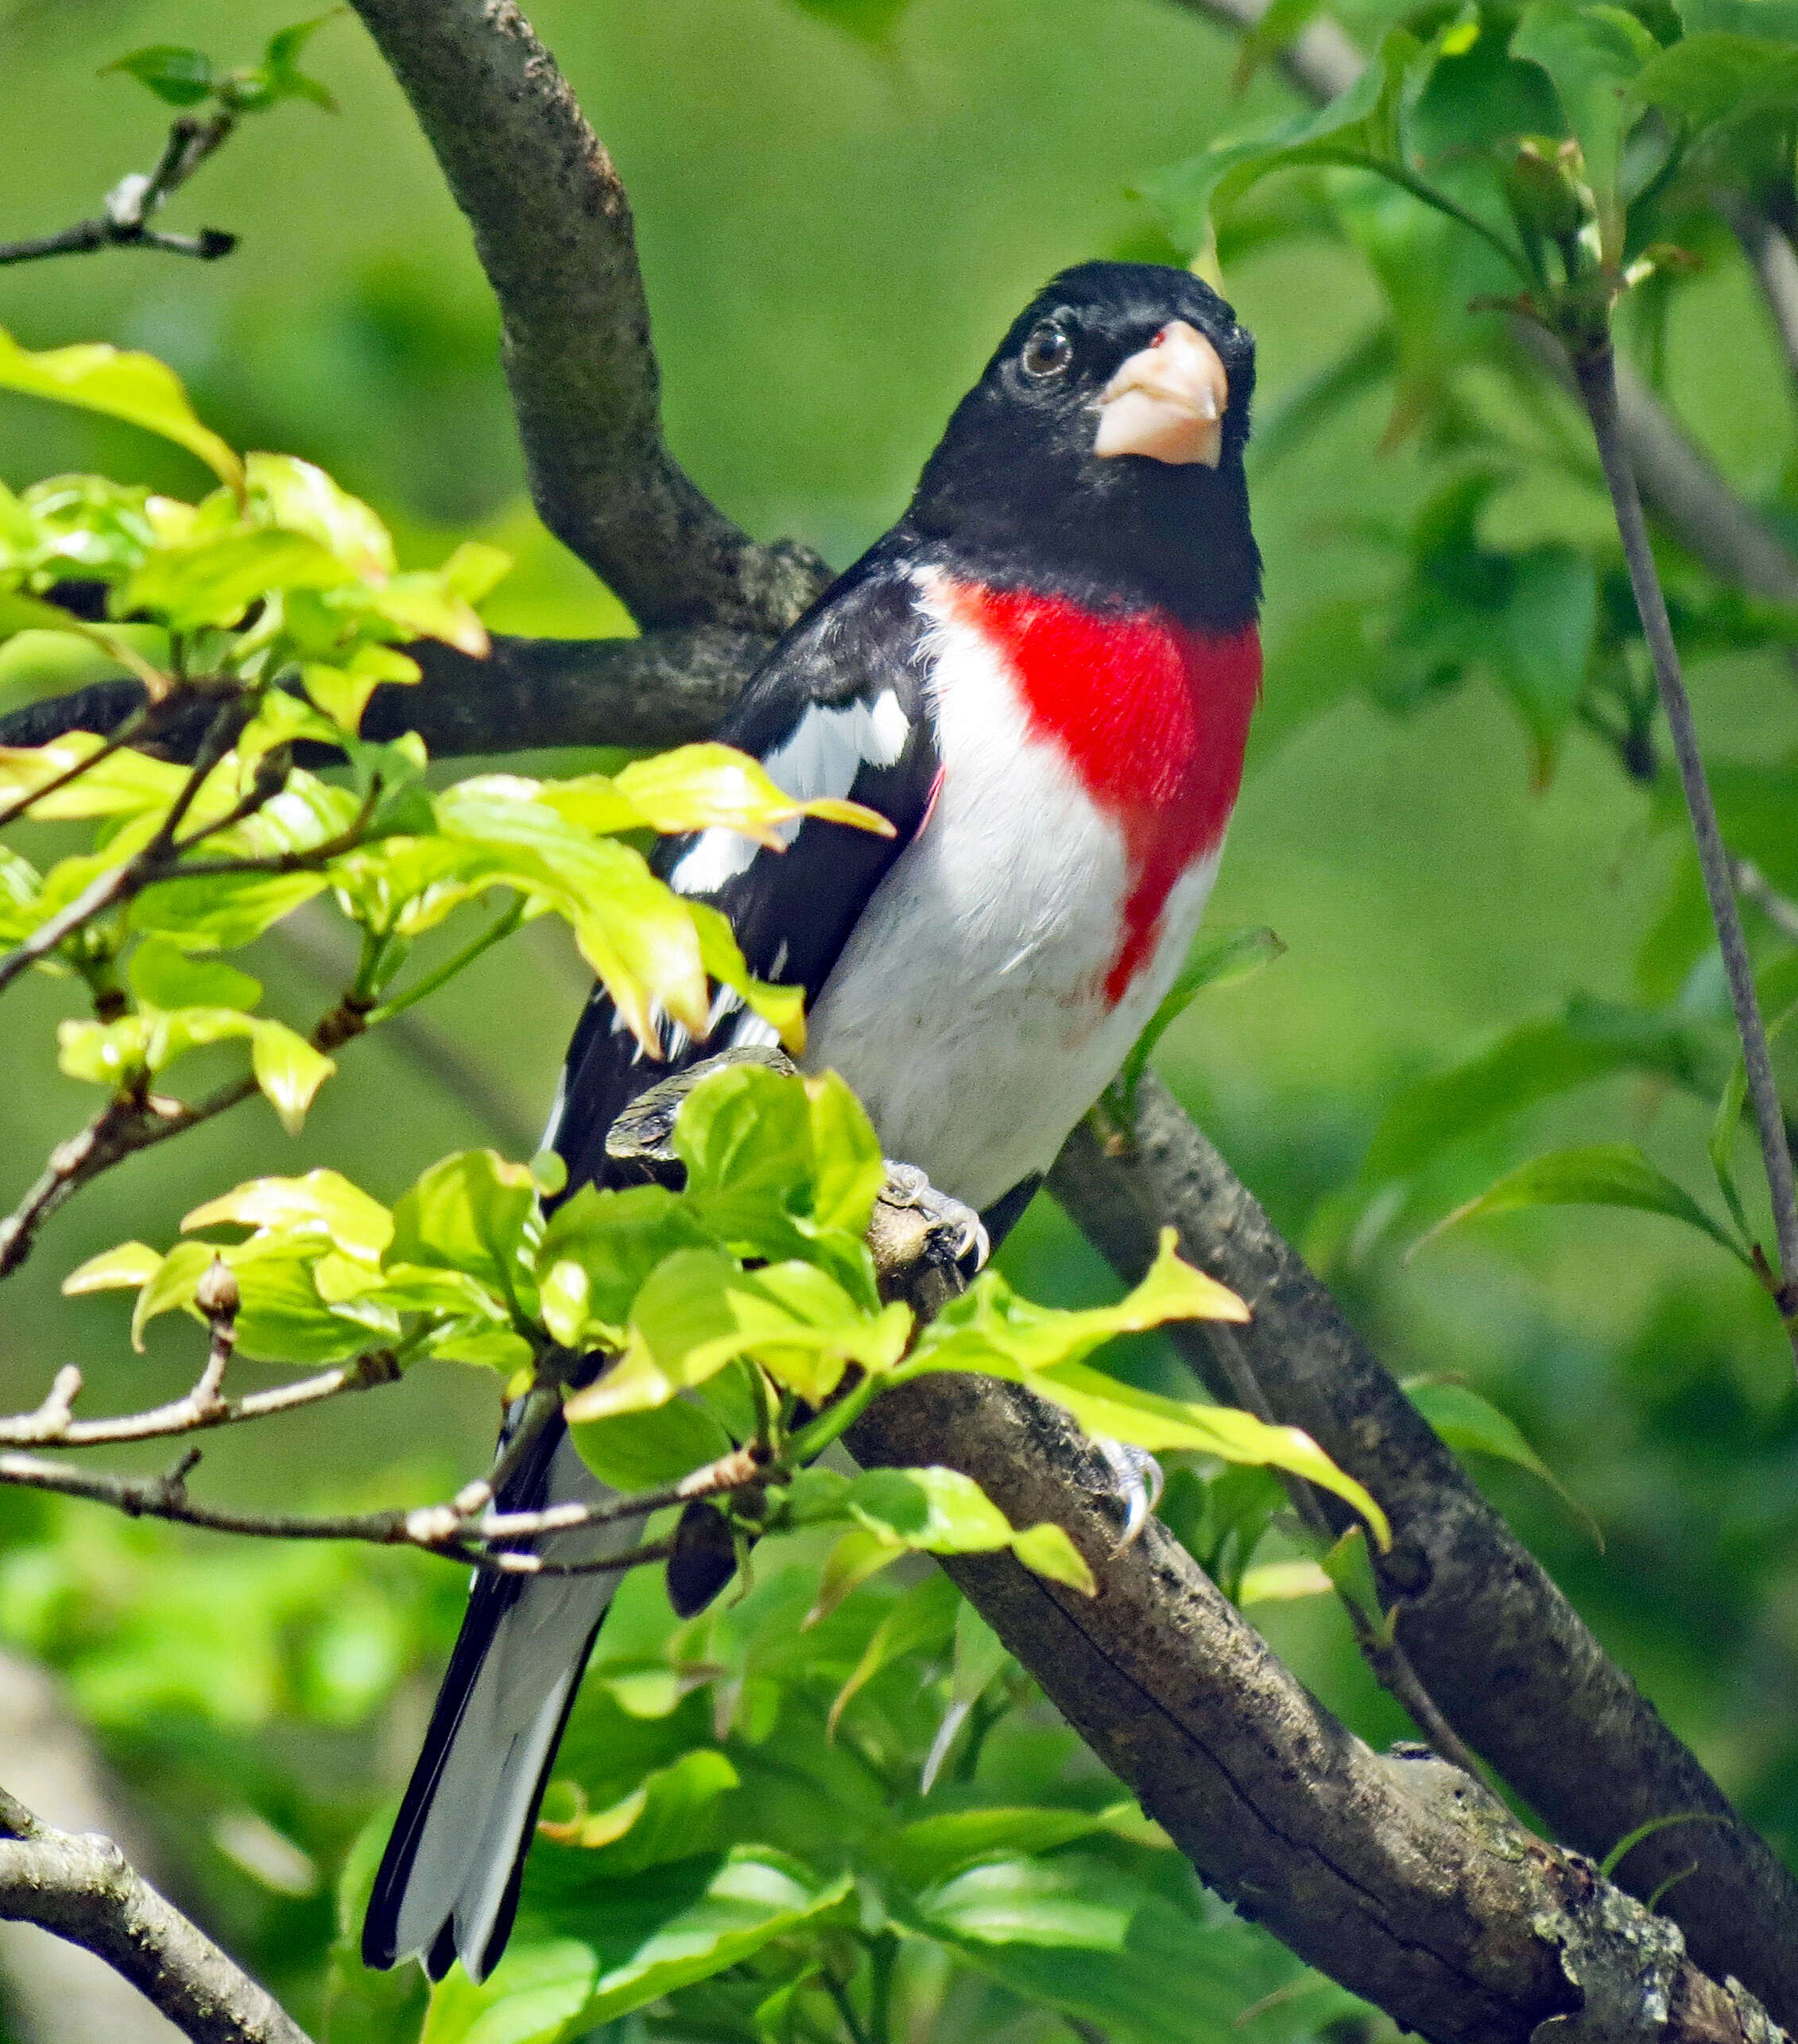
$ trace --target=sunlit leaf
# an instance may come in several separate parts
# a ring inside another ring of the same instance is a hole
[[[258,522],[311,537],[357,577],[382,579],[395,572],[397,565],[393,540],[386,526],[369,505],[346,491],[320,467],[291,455],[251,452],[244,460],[251,517]]]
[[[1420,1238],[1412,1252],[1467,1219],[1544,1206],[1593,1205],[1639,1210],[1680,1221],[1703,1233],[1744,1264],[1749,1260],[1742,1248],[1681,1187],[1631,1144],[1607,1144],[1556,1152],[1532,1160],[1506,1175],[1482,1194],[1453,1210]]]
[[[393,1234],[389,1253],[392,1262],[443,1266],[466,1272],[517,1306],[534,1290],[530,1263],[538,1241],[537,1195],[527,1166],[507,1163],[489,1148],[457,1153],[431,1167],[393,1209]]]
[[[34,354],[21,348],[9,335],[0,332],[0,386],[116,417],[182,445],[200,459],[234,490],[242,490],[243,465],[226,442],[202,424],[194,414],[179,378],[165,365],[147,354],[123,351],[104,343],[80,344]]]
[[[150,1281],[163,1263],[162,1255],[146,1245],[134,1240],[86,1260],[64,1279],[61,1288],[64,1295],[73,1296],[107,1289],[138,1289]]]

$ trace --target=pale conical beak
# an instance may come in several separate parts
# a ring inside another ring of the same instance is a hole
[[[1192,325],[1176,319],[1163,327],[1151,343],[1125,361],[1100,396],[1093,453],[1101,459],[1134,454],[1172,464],[1202,463],[1215,468],[1221,457],[1223,418],[1229,396],[1226,371],[1214,346]]]

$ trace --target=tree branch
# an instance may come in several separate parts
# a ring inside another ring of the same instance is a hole
[[[1678,768],[1734,1011],[1771,1205],[1780,1267],[1773,1294],[1798,1362],[1798,1187],[1735,892],[1730,857],[1726,848],[1699,749],[1694,717],[1643,517],[1641,503],[1620,432],[1613,354],[1609,343],[1581,356],[1577,366],[1581,393],[1593,427]]]
[[[628,200],[614,166],[551,57],[512,0],[354,0],[358,12],[407,95],[473,236],[502,314],[505,362],[537,506],[545,524],[606,582],[642,625],[707,622],[772,633],[792,621],[827,578],[823,563],[792,542],[761,547],[711,504],[675,462],[660,436],[659,381]]]
[[[434,757],[451,757],[575,744],[661,748],[710,734],[769,648],[766,635],[715,625],[653,630],[640,637],[566,641],[494,636],[490,658],[480,660],[432,640],[415,642],[405,649],[424,670],[420,683],[378,687],[364,715],[362,736],[382,741],[417,730]],[[0,720],[0,745],[38,747],[77,729],[109,735],[145,705],[144,691],[137,682],[120,679],[23,706]],[[157,730],[151,750],[176,759],[191,759],[205,726],[203,710]],[[309,750],[302,745],[296,757],[308,764]]]
[[[857,1458],[876,1465],[947,1464],[973,1477],[1016,1524],[1048,1518],[1067,1528],[1101,1579],[1092,1599],[1032,1576],[1009,1558],[948,1558],[948,1571],[1095,1753],[1126,1782],[1215,1889],[1325,1972],[1441,2044],[1525,2044],[1545,2021],[1564,2039],[1747,2044],[1769,2019],[1743,1989],[1719,1987],[1685,1959],[1679,1930],[1598,1879],[1590,1863],[1525,1833],[1490,1794],[1462,1772],[1413,1748],[1376,1756],[1313,1700],[1157,1521],[1119,1552],[1117,1502],[1107,1465],[1060,1411],[1016,1387],[960,1375],[923,1378],[880,1399],[845,1437]]]
[[[0,265],[118,246],[141,247],[211,261],[230,254],[236,246],[236,236],[215,229],[202,229],[197,235],[169,234],[149,226],[152,217],[236,128],[236,116],[223,110],[205,122],[185,115],[173,122],[161,157],[153,172],[128,174],[107,194],[103,214],[48,236],[0,245]]]
[[[34,1923],[97,1954],[134,1984],[195,2044],[309,2044],[305,2034],[255,1981],[131,1868],[116,1845],[97,1834],[71,1834],[42,1823],[11,1796],[0,1789],[0,1918]]]
[[[1075,1129],[1050,1177],[1049,1189],[1126,1282],[1138,1279],[1153,1259],[1161,1226],[1176,1225],[1184,1254],[1245,1299],[1254,1317],[1232,1334],[1276,1418],[1302,1428],[1378,1498],[1392,1520],[1395,1547],[1380,1565],[1383,1587],[1403,1603],[1397,1633],[1424,1684],[1455,1727],[1566,1840],[1598,1857],[1642,1821],[1694,1811],[1721,1820],[1651,1836],[1628,1857],[1619,1876],[1641,1895],[1695,1860],[1699,1866],[1660,1905],[1684,1930],[1696,1961],[1715,1975],[1738,1974],[1778,2013],[1798,2011],[1798,1884],[1599,1644],[1553,1582],[1490,1505],[1220,1156],[1153,1074],[1141,1082],[1131,1145],[1113,1155],[1089,1123]],[[1175,1326],[1166,1331],[1220,1399],[1233,1398],[1230,1380],[1204,1332]]]

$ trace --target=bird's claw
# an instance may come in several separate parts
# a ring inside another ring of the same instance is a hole
[[[1161,1497],[1164,1484],[1164,1473],[1155,1458],[1140,1447],[1103,1437],[1094,1437],[1093,1443],[1107,1464],[1113,1479],[1112,1493],[1121,1508],[1122,1520],[1116,1550],[1120,1553],[1131,1547],[1140,1536]]]
[[[886,1183],[881,1196],[885,1205],[916,1210],[924,1217],[929,1230],[932,1248],[960,1269],[963,1276],[970,1279],[986,1264],[991,1250],[987,1232],[977,1210],[936,1189],[921,1169],[911,1164],[885,1159]]]

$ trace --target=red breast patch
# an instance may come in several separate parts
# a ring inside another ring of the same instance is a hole
[[[1106,998],[1115,1005],[1153,950],[1169,893],[1189,867],[1219,845],[1239,790],[1249,725],[1260,691],[1262,657],[1254,625],[1231,636],[1207,634],[1157,610],[1106,617],[1060,598],[945,581],[942,590],[949,614],[1002,651],[1012,668],[1033,729],[1065,752],[1095,803],[1119,825],[1131,874],[1120,943],[1104,981]]]

